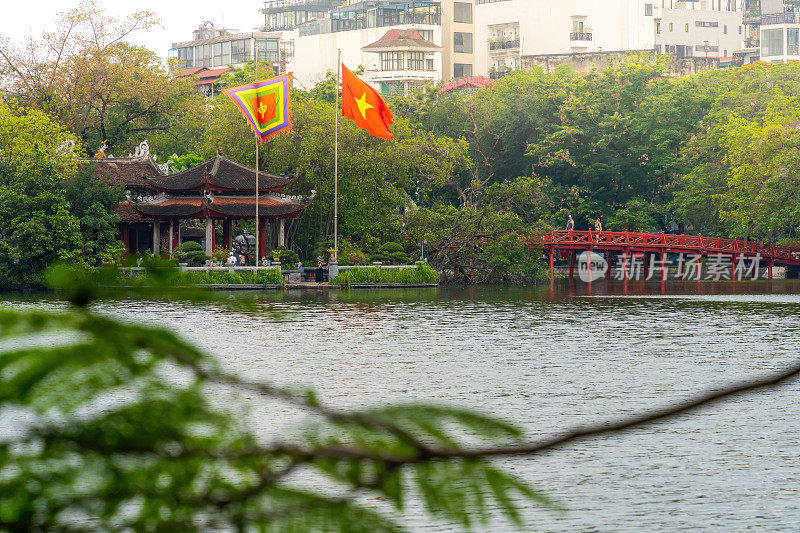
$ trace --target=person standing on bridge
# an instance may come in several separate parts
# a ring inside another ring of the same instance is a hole
[[[603,229],[600,217],[600,215],[599,214],[595,222],[595,232],[597,233],[596,237],[596,241],[599,242],[600,237],[600,233],[601,233]]]
[[[574,221],[571,215],[568,215],[568,219],[566,227],[567,232],[568,231],[573,231],[574,229]]]

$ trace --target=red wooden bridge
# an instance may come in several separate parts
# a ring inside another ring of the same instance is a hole
[[[734,266],[741,256],[746,260],[754,260],[758,258],[767,268],[768,277],[772,279],[773,266],[778,265],[793,267],[800,267],[800,246],[784,246],[734,239],[660,233],[643,233],[604,231],[571,231],[564,230],[550,232],[543,235],[542,243],[549,256],[550,277],[554,280],[554,259],[557,252],[570,255],[570,280],[574,271],[575,252],[596,251],[623,254],[624,258],[634,255],[642,255],[644,260],[644,269],[647,273],[650,258],[654,255],[658,255],[663,266],[668,254],[682,254],[704,256],[725,256],[730,257]],[[611,268],[605,273],[610,276]]]

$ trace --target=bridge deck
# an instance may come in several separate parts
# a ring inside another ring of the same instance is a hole
[[[704,256],[716,256],[720,254],[734,258],[741,256],[750,259],[758,256],[768,267],[770,274],[774,265],[800,266],[800,246],[780,246],[773,243],[762,243],[744,240],[713,237],[705,237],[701,235],[677,235],[662,233],[641,233],[605,231],[601,232],[587,231],[570,231],[563,230],[546,233],[542,237],[542,243],[550,255],[551,276],[553,272],[552,265],[553,256],[556,251],[582,251],[586,250],[619,252],[629,254],[633,253],[654,254],[694,254]]]

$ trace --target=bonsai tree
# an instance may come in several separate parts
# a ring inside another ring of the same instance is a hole
[[[180,258],[190,266],[202,266],[209,257],[209,256],[205,254],[201,245],[195,241],[188,241],[177,247],[177,252]]]

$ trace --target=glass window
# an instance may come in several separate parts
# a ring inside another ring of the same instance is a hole
[[[454,63],[454,78],[457,79],[472,76],[472,65],[470,64]]]
[[[645,6],[645,16],[653,16],[653,4],[651,3],[646,3]]]
[[[224,66],[230,63],[230,41],[225,42],[217,43],[213,43],[213,65],[218,67],[219,66]]]
[[[433,30],[425,30],[419,29],[415,31],[418,31],[423,38],[427,41],[432,43],[433,41]]]
[[[472,4],[464,2],[454,2],[454,22],[459,23],[467,23],[471,24],[473,21]]]
[[[783,55],[783,29],[780,28],[776,29],[762,30],[761,56],[778,56]]]
[[[279,62],[279,43],[277,39],[256,39],[256,46],[258,49],[259,61],[270,62]]]
[[[669,31],[672,32],[673,32],[673,23],[669,23]]]
[[[686,23],[685,26],[685,32],[689,33],[689,23]]]
[[[473,36],[471,33],[463,32],[454,32],[454,52],[467,53],[473,53]]]
[[[211,67],[212,53],[211,46],[210,44],[197,46],[195,49],[196,58],[195,59],[195,67]]]
[[[408,52],[407,57],[407,68],[411,70],[423,70],[424,66],[425,58],[425,52]]]
[[[187,67],[194,67],[193,58],[193,47],[187,47],[185,48],[179,48],[178,51],[178,56],[177,56],[180,61],[182,66]]]
[[[426,58],[426,70],[431,71],[435,70],[434,69],[434,61],[432,58],[428,58],[427,60]]]
[[[800,44],[799,40],[800,38],[800,29],[796,28],[787,28],[787,55],[800,55],[800,50],[798,49]]]
[[[656,33],[659,34],[661,33],[661,29],[660,22],[657,22],[656,25]]]
[[[392,51],[390,52],[380,52],[381,70],[403,70],[404,52]]]
[[[719,23],[717,22],[701,21],[696,21],[695,24],[696,27],[700,27],[717,28],[719,27]]]
[[[247,62],[250,58],[250,42],[249,38],[244,40],[231,41],[231,62],[234,64]]]

